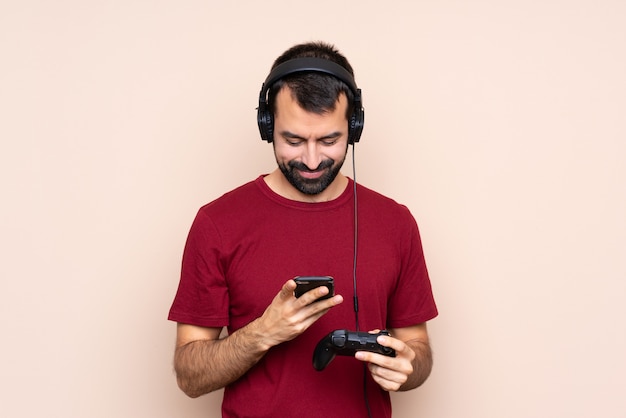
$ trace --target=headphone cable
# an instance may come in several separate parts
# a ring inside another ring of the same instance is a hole
[[[359,331],[359,321],[358,310],[359,312],[357,289],[357,267],[358,231],[357,188],[356,175],[355,152],[355,144],[352,144],[352,157],[353,179],[354,218],[354,241],[353,264],[353,299],[355,315],[356,331]],[[370,408],[367,390],[367,364],[363,362],[363,392],[365,404],[367,411],[368,417],[372,418],[371,408]]]
[[[356,175],[355,158],[355,144],[352,144],[352,158],[353,180],[353,189],[354,211],[354,237],[353,260],[353,302],[355,314],[356,331],[359,331],[359,316],[358,314],[359,310],[357,288],[357,259],[358,237],[358,212],[357,189]]]

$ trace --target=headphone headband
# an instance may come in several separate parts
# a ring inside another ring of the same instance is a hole
[[[332,76],[344,82],[352,91],[356,98],[358,89],[352,75],[343,67],[331,61],[325,59],[312,57],[305,57],[290,60],[276,66],[270,73],[263,84],[261,95],[265,101],[265,96],[272,85],[277,81],[287,76],[295,73],[312,72],[324,73]]]
[[[259,96],[259,103],[257,119],[262,140],[269,142],[273,142],[273,115],[269,107],[267,95],[270,88],[279,80],[287,76],[295,73],[314,72],[330,75],[343,82],[349,87],[353,94],[353,114],[349,117],[348,143],[353,144],[359,141],[363,127],[364,117],[364,112],[361,99],[361,91],[357,86],[353,76],[342,66],[326,59],[311,57],[304,57],[290,60],[280,64],[273,69],[267,77],[262,86]]]

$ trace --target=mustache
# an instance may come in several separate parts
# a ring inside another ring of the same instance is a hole
[[[333,159],[327,159],[322,161],[321,161],[319,165],[314,169],[309,169],[304,163],[297,161],[289,161],[288,166],[293,169],[296,169],[300,171],[307,172],[311,173],[320,171],[329,168],[333,166],[335,162]]]

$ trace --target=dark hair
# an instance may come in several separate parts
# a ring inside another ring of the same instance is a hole
[[[349,119],[353,111],[354,94],[346,84],[333,76],[316,72],[307,72],[288,75],[274,83],[270,88],[268,94],[268,102],[271,113],[275,115],[275,97],[284,86],[288,86],[299,105],[307,111],[319,114],[334,110],[337,100],[343,92],[348,100],[348,108],[345,116]],[[326,59],[344,67],[353,77],[354,73],[349,61],[333,45],[322,42],[311,42],[293,46],[275,60],[272,69],[283,63],[293,59],[309,57]]]

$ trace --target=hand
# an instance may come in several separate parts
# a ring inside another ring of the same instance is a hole
[[[373,378],[384,391],[398,391],[404,383],[408,380],[410,375],[414,372],[414,362],[416,355],[413,349],[401,340],[385,335],[377,337],[377,342],[384,346],[392,348],[396,351],[396,357],[389,357],[381,354],[364,351],[360,351],[355,354],[355,358],[368,363],[368,368]],[[380,330],[370,331],[376,334]]]
[[[331,298],[313,303],[317,299],[329,293],[328,287],[323,286],[313,289],[297,298],[293,295],[297,284],[292,280],[288,280],[259,319],[255,321],[259,327],[258,331],[263,337],[268,348],[293,339],[305,331],[331,308],[343,302],[342,296],[336,295]]]

